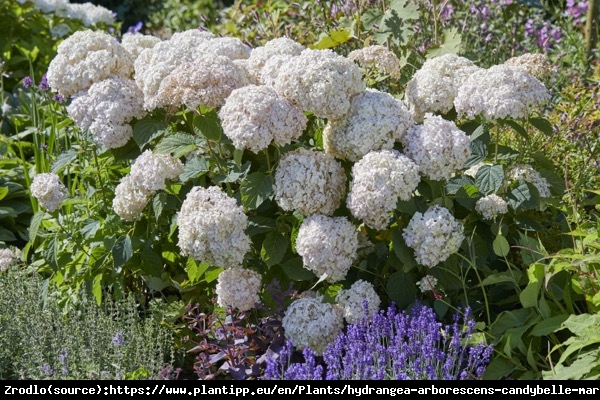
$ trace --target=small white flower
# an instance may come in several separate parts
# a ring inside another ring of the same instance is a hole
[[[341,288],[336,297],[336,301],[344,310],[344,318],[348,324],[359,322],[364,319],[370,319],[374,314],[378,312],[381,300],[375,290],[373,285],[369,282],[359,279],[347,290]],[[367,308],[365,311],[364,301],[367,301]]]
[[[124,220],[131,221],[140,216],[142,212],[149,200],[149,196],[147,192],[140,189],[130,175],[126,175],[120,182],[115,189],[115,196],[113,200],[113,211]]]
[[[508,212],[508,206],[505,200],[499,196],[495,194],[490,194],[490,195],[482,197],[478,199],[475,205],[475,209],[478,213],[482,215],[484,219],[490,220],[495,218],[497,215],[504,214]]]
[[[42,173],[34,176],[30,187],[31,193],[40,203],[41,206],[52,212],[58,209],[63,200],[68,197],[68,191],[58,175],[54,173]]]
[[[216,291],[217,297],[217,302],[220,306],[233,308],[242,311],[246,311],[254,308],[256,304],[260,302],[261,276],[258,272],[243,268],[233,268],[223,270],[219,275],[217,279]]]
[[[427,275],[424,277],[418,282],[416,284],[420,289],[422,293],[426,293],[426,292],[430,291],[434,292],[436,290],[436,286],[438,282],[438,279],[430,275]]]
[[[147,195],[151,195],[166,188],[166,180],[174,180],[184,171],[184,165],[179,159],[175,158],[168,154],[155,154],[150,150],[145,150],[135,161],[131,167],[129,174],[133,183],[136,187]]]

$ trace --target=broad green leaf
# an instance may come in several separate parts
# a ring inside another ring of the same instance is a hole
[[[220,274],[223,270],[223,268],[211,267],[204,272],[204,280],[208,283],[209,283],[217,279]]]
[[[499,164],[494,165],[484,165],[479,168],[476,175],[475,179],[475,183],[479,189],[482,194],[488,195],[496,192],[501,188],[504,177],[504,173],[503,166]]]
[[[258,208],[266,201],[270,199],[274,194],[272,178],[268,175],[261,172],[255,172],[250,174],[242,180],[242,183],[240,188],[242,203],[248,210],[253,210]]]
[[[564,323],[564,327],[568,329],[573,333],[580,336],[591,330],[597,334],[598,334],[598,327],[600,327],[600,314],[580,314],[578,315],[571,315]]]
[[[17,239],[13,232],[1,226],[0,227],[0,241],[9,242],[14,241],[18,240]]]
[[[144,276],[143,278],[146,284],[150,289],[154,291],[159,292],[170,286],[169,283],[166,282],[162,279],[158,277],[148,276]]]
[[[512,283],[516,286],[518,286],[518,279],[521,275],[520,273],[516,274],[508,272],[501,272],[490,275],[483,279],[481,285],[485,286],[492,285],[496,285],[507,282]]]
[[[409,268],[417,264],[414,258],[414,254],[413,250],[409,248],[406,244],[402,235],[402,231],[396,227],[391,229],[392,239],[392,249],[397,257],[401,262],[404,268]]]
[[[242,149],[238,149],[236,148],[233,153],[233,157],[235,164],[238,168],[240,168],[242,164],[243,154],[244,156],[244,150]]]
[[[101,273],[94,276],[92,288],[92,292],[97,304],[100,306],[102,303],[102,275]]]
[[[151,116],[147,116],[135,122],[133,126],[133,136],[135,141],[138,145],[140,149],[143,149],[150,141],[159,136],[168,128],[168,124],[162,120],[155,118]]]
[[[515,210],[521,210],[532,209],[537,207],[539,203],[539,199],[532,193],[528,184],[524,181],[520,181],[517,187],[515,187],[506,194],[506,200],[509,206]]]
[[[95,220],[89,219],[85,221],[84,225],[81,229],[81,232],[86,239],[89,239],[95,236],[96,233],[101,226],[101,222]]]
[[[542,243],[540,241],[533,238],[525,235],[521,232],[519,232],[519,239],[518,243],[521,248],[521,257],[525,265],[530,265],[538,261],[542,258],[548,255],[548,254]]]
[[[556,365],[553,371],[543,371],[543,376],[544,380],[568,380],[572,381],[574,380],[589,379],[588,375],[590,371],[598,366],[598,355],[592,353],[590,354],[586,354],[575,360],[570,366]]]
[[[349,30],[344,28],[337,29],[333,29],[327,33],[323,33],[319,36],[319,40],[311,46],[311,48],[320,50],[325,49],[329,49],[345,43],[350,39],[351,34]]]
[[[222,130],[219,118],[217,112],[213,110],[209,110],[211,111],[206,112],[201,115],[195,115],[193,119],[193,123],[194,127],[198,129],[203,136],[207,139],[214,142],[218,142],[221,138]]]
[[[186,263],[186,271],[188,275],[188,279],[192,282],[196,282],[200,280],[205,271],[208,269],[209,265],[208,263],[201,263],[189,257]]]
[[[570,316],[566,314],[559,314],[544,320],[536,324],[532,329],[529,334],[533,336],[545,336],[558,330],[562,329],[561,324]]]
[[[58,174],[60,172],[68,165],[74,160],[76,159],[78,154],[77,150],[73,149],[69,149],[69,150],[61,154],[56,158],[51,167],[51,172]]]
[[[510,375],[517,367],[518,364],[507,358],[494,357],[487,366],[483,375],[483,379],[488,380],[498,380],[503,379]]]
[[[552,136],[553,134],[553,127],[552,125],[547,119],[543,118],[535,118],[531,117],[533,118],[529,118],[529,122],[541,132],[548,136]]]
[[[196,157],[185,163],[184,170],[179,176],[179,178],[182,183],[185,183],[191,179],[197,178],[207,173],[210,169],[210,164],[205,158],[201,157]]]
[[[458,54],[460,51],[460,49],[462,38],[457,28],[453,27],[448,29],[445,29],[443,34],[444,38],[444,43],[440,47],[433,49],[429,50],[426,57],[429,59],[437,57],[442,55],[449,54]]]
[[[386,288],[387,291],[391,300],[393,300],[400,309],[405,309],[414,302],[417,297],[417,292],[416,285],[410,274],[399,271],[397,271],[390,276],[387,281]]]
[[[505,257],[509,254],[510,250],[510,246],[508,240],[503,236],[501,235],[497,235],[493,242],[493,247],[494,253],[500,257]]]
[[[299,257],[295,257],[283,263],[281,267],[290,280],[297,281],[308,281],[312,280],[316,277],[314,273],[310,270],[304,267],[302,259]]]
[[[277,232],[271,232],[266,235],[262,245],[261,254],[262,259],[269,268],[281,262],[287,250],[288,246],[289,239],[283,235]]]
[[[497,152],[496,151],[496,156],[498,160],[502,160],[509,161],[517,159],[519,157],[520,153],[517,151],[508,146],[502,145],[494,146],[496,145],[490,145],[490,147],[493,147]]]
[[[536,307],[538,304],[538,300],[544,281],[544,268],[545,268],[543,264],[536,263],[529,266],[527,271],[528,279],[528,283],[527,285],[520,294],[519,297],[521,303],[524,308],[532,307]]]
[[[456,201],[464,207],[470,210],[474,210],[477,200],[482,196],[477,186],[470,184],[466,184],[457,190],[456,194]]]
[[[112,252],[114,263],[115,268],[122,267],[126,262],[130,260],[133,255],[133,249],[130,235],[126,235],[119,238],[112,248]]]
[[[520,135],[526,139],[530,139],[525,128],[517,122],[511,119],[504,119],[499,121],[501,122],[501,123],[509,126],[514,130]]]
[[[187,155],[198,148],[198,138],[190,134],[182,132],[178,132],[165,137],[156,145],[155,150],[157,153],[170,154],[177,158]]]
[[[490,139],[489,128],[486,124],[481,124],[475,129],[473,131],[470,136],[471,143],[477,141],[481,142],[482,143],[487,146],[490,142],[491,138]]]
[[[471,154],[468,159],[465,165],[465,168],[468,168],[477,164],[484,161],[488,154],[488,150],[486,144],[479,140],[474,140],[470,142]]]
[[[245,232],[251,237],[262,233],[266,233],[274,230],[276,226],[276,220],[272,218],[258,215],[254,216],[250,216],[248,219],[248,227]]]
[[[160,217],[161,216],[165,205],[167,201],[167,194],[163,192],[161,192],[152,197],[152,203],[153,211],[155,215],[155,220],[158,221]]]
[[[42,221],[46,215],[46,213],[42,211],[37,211],[33,216],[30,223],[29,232],[29,240],[30,242],[34,242],[37,236],[39,229],[40,225]]]
[[[151,250],[141,250],[139,253],[139,257],[141,261],[141,265],[140,267],[144,274],[149,276],[160,277],[164,269],[163,260],[160,255],[155,252]]]
[[[447,194],[452,195],[456,194],[459,189],[466,185],[474,185],[474,181],[473,178],[467,175],[459,175],[449,179],[446,184],[446,190]]]

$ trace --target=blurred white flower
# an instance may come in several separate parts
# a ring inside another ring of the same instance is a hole
[[[228,307],[242,311],[246,311],[254,308],[256,304],[260,302],[260,292],[262,283],[260,274],[256,271],[243,268],[232,268],[221,271],[217,279],[216,291],[218,304],[223,307]]]
[[[348,289],[341,289],[336,296],[336,302],[343,308],[345,321],[349,324],[357,323],[364,319],[370,319],[374,314],[378,312],[381,301],[380,297],[376,292],[374,286],[369,282],[359,279]],[[368,304],[365,310],[364,300]]]
[[[68,191],[58,175],[54,173],[41,173],[34,176],[33,180],[30,187],[31,193],[39,202],[41,206],[52,212],[58,209],[63,200],[68,197]]]

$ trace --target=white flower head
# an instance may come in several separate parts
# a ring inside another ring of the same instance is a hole
[[[448,112],[453,108],[459,85],[467,76],[480,69],[474,63],[466,58],[453,54],[447,54],[427,60],[406,85],[405,96],[406,100],[417,122],[421,122],[426,113],[440,113],[444,114]]]
[[[70,3],[64,8],[60,7],[56,15],[72,19],[81,20],[85,27],[95,26],[100,23],[111,25],[116,22],[116,14],[112,11],[102,6],[96,5],[90,2],[80,4],[76,3]]]
[[[347,323],[351,324],[359,322],[364,319],[370,319],[374,314],[378,312],[381,300],[375,290],[374,286],[369,282],[359,279],[347,290],[341,288],[336,297],[336,302],[344,309],[344,317]],[[367,308],[365,309],[365,300]]]
[[[248,85],[232,91],[225,103],[218,112],[221,122],[223,133],[231,139],[235,147],[239,149],[248,149],[256,153],[268,147],[273,141],[279,146],[285,145],[300,137],[307,125],[308,120],[302,111],[271,88],[264,86]]]
[[[438,279],[430,275],[427,275],[424,277],[418,282],[416,284],[420,289],[422,293],[425,293],[429,291],[435,292],[436,290],[436,286],[438,282]]]
[[[304,267],[312,271],[317,277],[327,273],[327,281],[333,283],[344,279],[357,256],[358,246],[358,232],[355,226],[345,217],[331,217],[318,214],[310,216],[302,221],[296,240],[296,250],[303,260]]]
[[[550,185],[546,178],[545,178],[529,164],[515,164],[508,170],[506,175],[509,181],[516,180],[522,180],[531,184],[537,189],[541,198],[548,198],[552,197],[550,189]]]
[[[130,175],[125,175],[115,189],[115,196],[113,200],[113,209],[124,221],[132,221],[140,216],[143,210],[146,206],[149,200],[149,196],[147,192],[140,189],[132,179]]]
[[[129,174],[134,185],[147,195],[151,195],[160,190],[164,190],[166,186],[166,180],[174,180],[184,171],[184,165],[179,159],[175,158],[168,154],[156,154],[149,150],[145,150],[135,161],[131,167]]]
[[[418,166],[409,158],[395,149],[370,152],[352,166],[352,179],[346,203],[348,208],[354,217],[362,220],[367,226],[378,230],[385,229],[389,222],[390,214],[396,207],[398,200],[409,200],[420,181]]]
[[[409,128],[415,123],[411,113],[402,101],[387,93],[368,88],[363,92],[358,94],[351,98],[349,112],[339,119],[329,119],[323,133],[323,141],[325,151],[339,158],[355,162],[371,151],[393,148],[395,143],[401,141]]]
[[[230,197],[218,187],[212,186],[208,188],[193,187],[186,197],[178,214],[179,236],[178,245],[183,256],[190,256],[194,259],[215,266],[225,268],[232,268],[241,267],[244,257],[250,249],[251,241],[245,230],[248,224],[248,219],[241,206],[238,206],[235,199]]]
[[[350,99],[355,95],[364,91],[366,87],[362,77],[362,69],[348,58],[340,55],[329,49],[320,50],[306,49],[299,55],[288,59],[281,67],[271,83],[275,90],[290,100],[304,111],[313,113],[316,117],[327,118],[339,118],[348,112],[350,108]]]
[[[262,69],[270,58],[274,56],[284,56],[288,57],[299,55],[307,47],[287,37],[278,37],[270,40],[263,45],[252,49],[248,61],[247,68],[255,83],[261,82]]]
[[[339,334],[342,332],[344,320],[342,308],[337,305],[327,303],[323,303],[320,297],[313,298],[309,297],[306,298],[300,298],[291,303],[287,309],[282,320],[285,337],[290,340],[297,349],[309,348],[318,355],[322,355],[328,344],[333,343]]]
[[[504,65],[522,68],[538,79],[542,80],[552,75],[555,71],[555,69],[550,62],[547,55],[544,53],[524,53],[522,55],[510,58],[504,62]]]
[[[21,254],[20,249],[15,249],[14,251],[9,248],[2,248],[0,251],[0,271],[3,272],[7,271],[11,266],[16,264]]]
[[[348,57],[354,61],[363,68],[372,67],[380,73],[388,75],[391,79],[399,79],[400,77],[401,63],[397,55],[386,47],[381,45],[372,45],[359,49],[349,52]]]
[[[282,155],[275,173],[275,198],[279,206],[286,211],[297,211],[305,215],[319,214],[332,215],[338,208],[346,191],[346,175],[342,165],[332,156],[323,152],[310,150],[302,147]]]
[[[154,105],[161,107],[168,107],[176,109],[184,104],[189,110],[194,110],[201,106],[209,108],[215,108],[221,106],[233,90],[244,86],[248,84],[245,71],[228,57],[216,55],[209,55],[199,58],[194,61],[180,64],[163,79],[154,98]]]
[[[439,116],[427,113],[422,124],[412,126],[408,131],[403,140],[405,154],[416,162],[421,174],[433,180],[446,180],[452,177],[455,172],[463,168],[471,154],[470,141],[468,135],[457,127],[453,121],[446,120]]]
[[[260,292],[262,283],[261,276],[258,272],[244,268],[232,268],[226,269],[219,273],[216,286],[217,302],[221,307],[228,307],[242,311],[246,311],[254,308],[256,304],[260,302]]]
[[[158,43],[162,41],[159,37],[137,33],[125,32],[122,37],[121,42],[122,46],[130,53],[133,61],[135,62],[141,52],[146,49],[154,47]]]
[[[411,219],[402,234],[406,244],[415,251],[416,261],[420,264],[429,267],[433,267],[444,261],[452,254],[458,251],[464,239],[464,229],[461,223],[453,217],[449,210],[439,205],[435,205],[427,210],[424,214],[416,212]]]
[[[39,202],[41,206],[52,212],[58,209],[63,200],[68,197],[68,191],[58,175],[54,173],[41,173],[34,176],[33,180],[30,187],[31,193]]]
[[[75,32],[60,43],[57,49],[57,54],[48,66],[47,77],[49,86],[65,97],[71,96],[88,90],[93,84],[113,76],[129,78],[133,71],[133,61],[128,51],[110,35],[101,31],[84,30]]]
[[[468,76],[458,89],[454,104],[456,110],[459,116],[473,119],[478,116],[482,116],[489,120],[494,121],[498,119],[508,118],[519,119],[528,117],[533,109],[539,107],[550,99],[550,93],[543,83],[529,73],[523,68],[517,68],[507,65],[496,65],[486,69],[479,70]]]
[[[508,206],[506,201],[496,194],[490,194],[490,195],[482,197],[478,199],[475,205],[475,209],[484,219],[488,220],[492,220],[497,216],[508,212]]]
[[[123,147],[133,136],[133,129],[129,123],[134,119],[142,118],[146,113],[143,107],[143,94],[136,84],[132,79],[115,76],[92,84],[89,90],[83,94],[75,97],[67,107],[67,111],[78,127],[84,130],[88,130],[92,133],[94,142],[109,149]]]

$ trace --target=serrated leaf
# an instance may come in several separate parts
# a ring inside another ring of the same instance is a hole
[[[39,211],[35,213],[31,219],[30,223],[29,232],[29,240],[30,242],[34,242],[37,236],[39,229],[40,225],[46,214],[46,213],[42,211]]]
[[[262,233],[266,233],[272,231],[276,228],[276,220],[271,218],[263,216],[257,215],[255,216],[250,216],[248,219],[248,227],[245,232],[251,237]]]
[[[552,136],[553,134],[553,128],[552,124],[546,119],[544,118],[540,118],[534,117],[536,118],[529,118],[529,122],[541,132],[548,136]]]
[[[186,183],[188,180],[197,178],[207,173],[210,169],[210,164],[205,158],[201,157],[197,157],[190,160],[186,163],[184,167],[184,171],[179,175],[179,178],[182,183]]]
[[[479,168],[476,175],[475,180],[475,185],[479,188],[480,192],[486,195],[497,192],[500,188],[502,184],[504,177],[504,171],[502,165],[497,164],[495,165],[484,165]]]
[[[327,33],[323,33],[319,36],[319,40],[311,46],[311,48],[320,50],[325,49],[329,49],[345,43],[350,39],[351,34],[349,30],[344,28],[334,29]]]
[[[205,271],[208,269],[209,265],[208,263],[200,263],[190,257],[189,257],[186,263],[186,271],[188,275],[188,279],[192,282],[196,282],[200,280]]]
[[[289,260],[283,263],[281,267],[290,280],[297,281],[308,281],[312,280],[316,277],[313,272],[304,267],[302,259],[298,257]]]
[[[466,185],[474,185],[474,180],[470,176],[466,175],[458,175],[448,180],[446,184],[446,190],[447,194],[452,195],[456,194],[459,189]]]
[[[159,136],[167,129],[169,125],[165,122],[159,119],[154,118],[151,116],[148,116],[136,121],[133,126],[133,136],[135,141],[141,150],[150,142],[150,141]]]
[[[165,205],[167,201],[167,194],[163,192],[161,192],[152,197],[152,201],[153,213],[154,211],[156,221],[158,221],[160,217],[161,216]]]
[[[160,255],[155,252],[151,250],[143,250],[139,252],[139,256],[141,260],[141,270],[146,274],[151,276],[160,277],[163,271],[163,260]]]
[[[428,59],[438,57],[442,55],[449,54],[458,54],[460,51],[460,47],[462,38],[457,28],[453,27],[454,28],[444,29],[444,43],[439,47],[428,51],[426,57]]]
[[[407,274],[403,272],[397,271],[388,278],[386,286],[387,292],[391,300],[395,302],[400,309],[405,309],[414,302],[417,297],[416,285],[410,274]]]
[[[223,268],[212,267],[207,269],[204,273],[204,280],[208,283],[209,283],[217,279],[220,274],[223,270]]]
[[[94,276],[92,288],[92,293],[99,307],[102,303],[102,275],[101,273]]]
[[[81,232],[86,239],[89,239],[95,236],[96,233],[101,226],[101,222],[96,220],[92,220],[90,219],[85,221],[85,225],[81,228]]]
[[[272,198],[274,192],[272,178],[268,175],[261,172],[254,172],[243,179],[240,189],[242,197],[242,204],[249,210],[253,210],[258,208],[266,201]]]
[[[504,236],[500,235],[499,235],[494,239],[493,244],[493,249],[495,254],[501,257],[505,257],[509,254],[510,250],[510,246],[508,241]]]
[[[288,247],[289,239],[277,232],[271,232],[266,235],[262,245],[261,254],[262,259],[269,268],[281,262],[286,252]]]
[[[470,147],[471,153],[465,165],[466,168],[473,166],[485,160],[488,154],[487,145],[481,141],[475,140],[470,142]]]
[[[198,139],[193,135],[182,132],[177,132],[164,138],[155,146],[155,153],[170,154],[177,158],[185,156],[198,148]]]
[[[458,189],[456,193],[456,201],[461,205],[466,208],[470,210],[474,210],[477,200],[482,196],[477,186],[471,184],[467,184]]]
[[[122,267],[126,262],[130,260],[133,255],[133,249],[130,235],[126,235],[119,238],[112,248],[112,252],[114,263],[115,268]]]
[[[207,139],[214,142],[218,142],[221,138],[222,133],[222,129],[218,115],[215,110],[211,110],[200,115],[195,115],[193,119],[193,124],[196,129]]]
[[[504,119],[499,121],[501,122],[501,123],[509,126],[514,130],[520,135],[526,139],[530,139],[525,128],[517,122],[511,119]]]
[[[539,204],[539,199],[532,192],[528,184],[524,181],[520,181],[518,186],[509,191],[506,196],[506,200],[509,206],[515,210],[523,210],[536,208]]]
[[[61,171],[75,159],[76,159],[78,154],[77,150],[73,149],[69,149],[69,150],[61,154],[56,158],[51,167],[51,172],[58,174]]]

